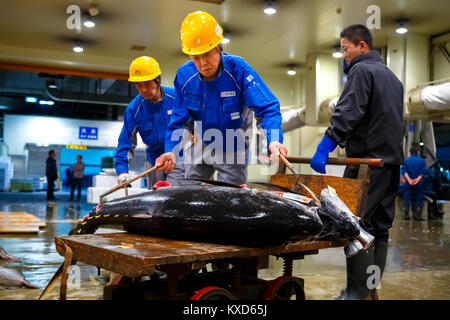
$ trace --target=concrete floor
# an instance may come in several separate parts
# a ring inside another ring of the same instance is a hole
[[[399,208],[391,232],[387,262],[379,293],[380,299],[450,299],[450,203],[444,203],[445,220],[419,222],[402,220]],[[11,299],[37,299],[41,292],[64,259],[55,251],[54,236],[67,235],[78,219],[90,212],[93,206],[85,202],[85,197],[79,202],[69,202],[69,193],[60,191],[55,194],[57,202],[45,202],[45,192],[25,193],[0,193],[0,211],[25,211],[46,220],[47,227],[35,235],[0,235],[0,245],[10,254],[22,260],[17,263],[10,263],[2,266],[20,270],[29,281],[41,287],[41,289],[28,289],[0,290],[0,300]],[[311,300],[330,299],[336,298],[346,283],[345,260],[342,247],[322,250],[316,255],[306,256],[304,260],[294,261],[294,275],[304,278],[306,298]],[[99,299],[102,295],[104,286],[108,280],[109,272],[102,270],[101,276],[97,276],[97,268],[80,263],[81,281],[80,288],[71,288],[68,292],[68,299]],[[260,270],[259,277],[266,279],[272,279],[282,274],[282,261],[271,257],[268,269]],[[56,286],[46,298],[55,300],[58,296],[60,287]]]

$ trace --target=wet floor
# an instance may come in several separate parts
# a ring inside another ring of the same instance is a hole
[[[450,203],[444,203],[444,220],[418,222],[414,221],[403,221],[399,208],[390,236],[388,257],[379,295],[381,299],[450,299]],[[55,251],[54,238],[58,236],[67,235],[78,219],[90,212],[93,205],[85,202],[85,196],[80,202],[68,200],[68,193],[59,192],[55,194],[57,199],[54,203],[45,201],[45,192],[33,193],[0,193],[0,211],[25,211],[45,220],[47,225],[36,234],[28,235],[13,234],[0,236],[0,244],[9,254],[19,258],[20,262],[0,264],[4,267],[20,270],[29,281],[41,287],[41,289],[0,289],[0,300],[11,299],[37,299],[57,269],[63,261],[63,257]],[[295,260],[293,274],[305,278],[305,291],[307,299],[335,299],[346,284],[345,259],[342,248],[323,249],[316,255],[306,256],[304,260]],[[70,288],[67,295],[68,299],[98,299],[102,297],[103,287],[109,279],[109,272],[102,270],[100,276],[96,267],[78,263],[80,267],[81,281],[79,288]],[[270,257],[269,268],[259,271],[259,277],[266,279],[272,279],[282,274],[282,260]],[[57,299],[60,290],[57,284],[46,299]]]

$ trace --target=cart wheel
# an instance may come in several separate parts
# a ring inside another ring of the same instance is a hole
[[[190,300],[235,300],[235,298],[228,290],[221,288],[213,286],[209,286],[200,290],[192,296]]]
[[[305,300],[305,295],[303,285],[303,281],[297,277],[281,276],[270,282],[265,291],[263,299],[266,300]]]

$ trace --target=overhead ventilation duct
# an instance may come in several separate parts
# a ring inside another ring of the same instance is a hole
[[[302,107],[298,109],[282,112],[282,121],[281,126],[283,133],[285,133],[302,127],[305,126],[305,107]]]
[[[333,114],[335,108],[338,101],[339,97],[331,97],[322,101],[319,108],[319,124],[324,125],[328,125],[332,114]]]
[[[110,105],[123,106],[127,106],[131,100],[130,101],[130,97],[115,95],[101,95],[89,93],[81,93],[58,90],[58,89],[47,88],[46,92],[48,96],[52,99],[56,101],[71,102],[82,103],[95,104]]]
[[[450,116],[450,84],[449,79],[444,79],[433,83],[445,81],[448,82],[437,85],[426,85],[431,83],[426,83],[416,88],[409,90],[406,97],[408,109],[411,116],[415,118],[428,119],[434,118],[437,116]]]

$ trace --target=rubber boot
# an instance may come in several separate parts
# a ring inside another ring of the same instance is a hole
[[[372,246],[351,257],[346,259],[347,281],[347,287],[342,290],[341,294],[336,300],[372,300],[371,291],[367,285],[367,280],[370,275],[367,271],[368,267],[374,264],[374,246]]]
[[[434,215],[433,211],[435,210],[434,206],[432,209],[432,204],[428,203],[427,210],[427,214],[428,220],[434,220],[438,218]]]
[[[422,207],[417,207],[419,208],[413,208],[413,219],[417,221],[424,221],[424,219],[422,217]]]
[[[375,246],[374,251],[374,264],[377,265],[380,269],[380,284],[381,282],[382,276],[384,271],[387,257],[388,247],[388,243],[384,241],[379,240],[375,240],[374,245]],[[373,289],[372,291],[371,289],[371,295],[373,300],[378,300],[378,296],[377,289]]]
[[[410,220],[409,213],[409,207],[410,206],[404,208],[404,220]]]
[[[444,214],[444,212],[440,210],[438,204],[437,205],[437,200],[436,198],[433,204],[434,214],[434,215],[436,219],[442,219]]]

